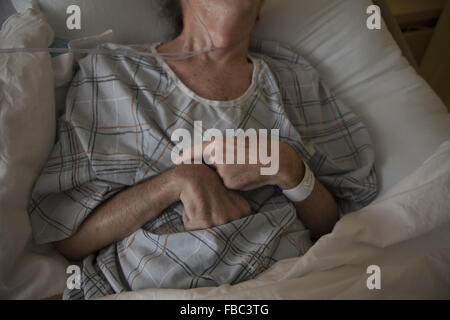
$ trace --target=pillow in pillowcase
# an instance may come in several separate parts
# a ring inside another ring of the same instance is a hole
[[[50,57],[49,53],[0,53],[0,205],[0,298],[37,298],[58,293],[64,285],[65,260],[53,253],[43,256],[30,253],[24,249],[32,247],[31,230],[27,209],[32,188],[54,144],[55,126],[54,81]],[[0,32],[0,48],[48,47],[52,43],[54,35],[53,31],[37,8],[32,8],[21,14],[16,14],[8,18]]]

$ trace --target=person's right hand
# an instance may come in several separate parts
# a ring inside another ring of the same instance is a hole
[[[216,172],[207,166],[202,164],[194,164],[192,165],[180,165],[175,168],[176,172],[175,177],[179,181],[180,191],[180,199],[184,206],[183,215],[183,220],[186,231],[200,230],[222,225],[249,216],[251,212],[250,206],[246,199],[242,197],[239,193],[226,189],[222,181]]]

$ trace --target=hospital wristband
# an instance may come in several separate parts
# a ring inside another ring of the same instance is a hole
[[[312,193],[314,188],[315,182],[315,178],[314,174],[306,163],[304,163],[305,173],[303,179],[299,185],[294,188],[287,190],[283,190],[283,194],[290,200],[293,202],[301,202],[307,199]]]

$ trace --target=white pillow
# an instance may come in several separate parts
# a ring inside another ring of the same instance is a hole
[[[0,86],[1,90],[0,109],[0,298],[35,298],[58,293],[63,286],[65,261],[49,248],[41,247],[38,250],[46,254],[38,254],[31,241],[31,230],[27,208],[33,186],[43,166],[54,143],[55,127],[55,114],[53,73],[49,54],[35,54],[15,53],[13,54],[0,54]],[[53,40],[54,33],[38,9],[30,9],[24,13],[11,16],[5,23],[0,33],[0,48],[23,47],[47,47]]]
[[[254,36],[265,39],[279,41],[291,45],[317,68],[321,76],[339,98],[361,116],[370,131],[375,147],[377,169],[382,192],[416,169],[445,141],[450,139],[450,116],[439,98],[403,57],[401,51],[384,24],[381,30],[370,30],[366,27],[367,9],[373,3],[369,0],[267,0],[260,22],[254,31]]]

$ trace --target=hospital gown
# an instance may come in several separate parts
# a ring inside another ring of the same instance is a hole
[[[175,146],[170,137],[176,129],[185,128],[193,134],[194,121],[202,121],[203,132],[213,127],[223,132],[227,129],[279,129],[281,141],[289,144],[310,167],[317,177],[337,198],[341,215],[369,204],[377,194],[373,147],[367,130],[360,118],[334,96],[322,82],[316,70],[302,57],[290,49],[273,42],[253,41],[249,56],[254,65],[251,85],[240,98],[225,102],[208,100],[197,95],[183,84],[161,57],[91,54],[79,61],[79,70],[72,82],[68,94],[65,113],[58,121],[58,140],[34,189],[29,209],[34,239],[38,244],[62,240],[73,234],[87,217],[102,203],[123,190],[172,168],[171,153]],[[309,232],[298,218],[293,204],[273,185],[242,193],[251,206],[252,216],[207,230],[185,232],[182,220],[182,203],[175,203],[130,236],[89,256],[82,261],[81,289],[64,291],[64,299],[91,299],[119,292],[149,288],[188,288],[234,284],[253,278],[281,259],[301,256],[312,246]],[[147,52],[156,50],[154,44],[133,49]],[[116,49],[124,47],[107,43],[104,48]]]

